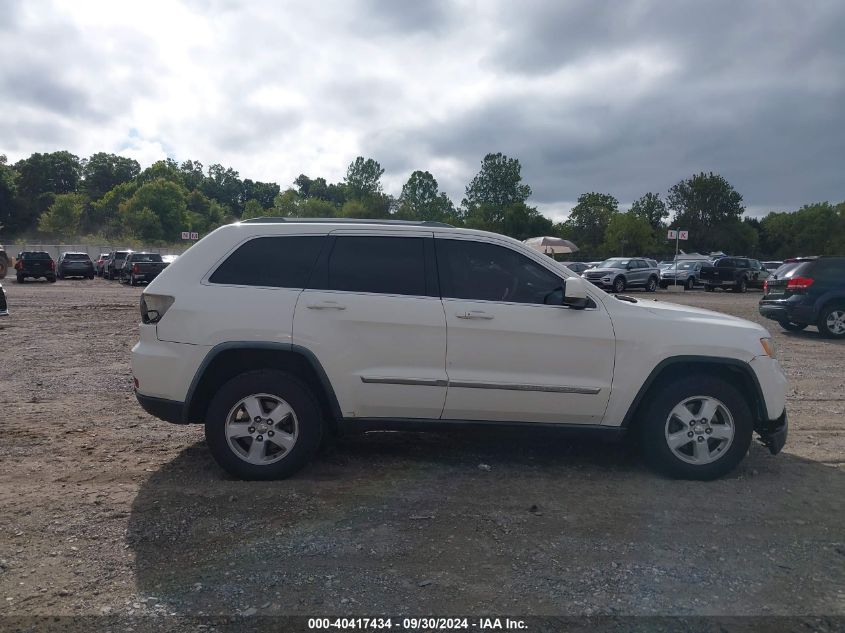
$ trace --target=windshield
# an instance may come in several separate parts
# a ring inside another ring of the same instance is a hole
[[[628,264],[630,260],[622,258],[610,258],[600,263],[596,268],[625,268]]]

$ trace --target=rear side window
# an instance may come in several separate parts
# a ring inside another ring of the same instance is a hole
[[[725,258],[717,261],[715,264],[716,267],[736,267],[736,263],[734,259]]]
[[[416,237],[346,236],[338,236],[328,262],[328,289],[345,291],[418,296],[426,296],[426,284],[424,238]]]
[[[290,288],[305,288],[324,242],[326,236],[275,236],[255,238],[243,244],[216,269],[209,279],[210,283],[236,285]]]

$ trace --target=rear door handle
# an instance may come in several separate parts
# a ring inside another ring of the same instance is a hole
[[[324,302],[320,302],[313,304],[307,305],[307,309],[318,310],[345,310],[346,306],[333,301],[326,301]]]
[[[459,317],[457,318],[466,319],[490,320],[494,318],[493,315],[483,311],[466,311],[468,312],[459,313],[455,316]]]

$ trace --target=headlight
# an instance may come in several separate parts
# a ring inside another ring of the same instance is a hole
[[[774,341],[770,338],[761,338],[760,341],[762,347],[765,353],[770,357],[777,360],[777,347]]]

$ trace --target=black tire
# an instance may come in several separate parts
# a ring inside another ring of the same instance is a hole
[[[0,280],[6,277],[8,270],[8,264],[4,255],[0,254]]]
[[[270,480],[286,478],[304,467],[313,457],[319,447],[323,433],[323,422],[320,408],[308,387],[293,375],[275,370],[257,370],[238,375],[226,383],[219,389],[209,405],[205,420],[205,435],[210,450],[217,463],[232,476],[248,480]],[[285,400],[293,410],[298,421],[298,435],[295,444],[281,460],[265,465],[252,464],[239,457],[229,445],[226,436],[226,418],[233,407],[242,399],[253,394],[269,394]]]
[[[734,284],[733,291],[736,293],[745,293],[747,289],[747,281],[743,276],[735,286]]]
[[[55,283],[57,279],[56,278],[55,276],[50,276],[46,278],[49,283]]]
[[[95,279],[95,275],[93,274],[89,275],[88,278],[89,280],[93,280]]]
[[[624,291],[626,287],[626,283],[624,278],[620,276],[614,279],[612,286],[613,292],[620,293]]]
[[[821,335],[827,338],[836,339],[841,339],[845,338],[845,329],[838,329],[837,321],[841,322],[845,315],[845,303],[831,303],[824,306],[820,312],[817,326]],[[833,327],[832,329],[830,321],[833,320]]]
[[[704,287],[705,292],[714,292],[714,286],[713,286],[709,284],[705,284]]]
[[[800,331],[805,329],[809,324],[803,324],[787,321],[779,321],[780,326],[785,330],[790,331]]]
[[[25,278],[23,275],[17,274],[16,277],[16,282],[19,284],[23,284],[25,280]]]
[[[136,286],[136,282],[135,279],[134,274],[130,274],[129,279],[129,285],[133,287]]]
[[[695,285],[695,278],[693,277],[688,277],[684,285],[685,290],[693,290]]]
[[[722,379],[704,374],[695,374],[676,380],[654,391],[638,416],[638,427],[640,443],[646,460],[654,469],[673,478],[697,480],[713,480],[730,472],[740,463],[747,453],[751,442],[754,423],[752,413],[746,400],[736,388]],[[720,400],[733,418],[734,430],[733,439],[724,454],[709,463],[697,465],[681,460],[670,448],[666,440],[667,421],[673,408],[687,399],[697,396],[707,396]]]
[[[645,287],[646,292],[655,292],[657,288],[658,284],[658,279],[653,276],[649,278]]]

